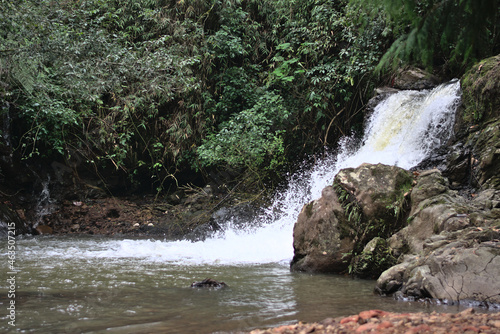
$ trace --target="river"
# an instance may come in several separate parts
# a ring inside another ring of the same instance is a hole
[[[374,282],[333,275],[314,275],[290,272],[289,263],[293,255],[293,225],[302,206],[309,201],[320,196],[322,188],[330,183],[338,170],[345,167],[355,167],[364,162],[389,164],[409,168],[418,164],[449,138],[454,121],[454,113],[460,99],[460,82],[454,81],[430,91],[409,91],[392,95],[377,106],[370,117],[364,138],[344,138],[338,151],[290,176],[287,188],[275,196],[274,204],[246,224],[236,223],[239,217],[226,217],[224,231],[203,241],[151,239],[132,239],[123,237],[81,236],[30,236],[16,237],[16,300],[16,327],[10,326],[5,311],[10,302],[7,292],[0,295],[1,332],[40,333],[196,333],[232,332],[303,321],[318,321],[328,317],[344,316],[375,308],[389,311],[410,312],[422,311],[457,312],[461,307],[419,302],[403,302],[373,294]],[[226,282],[229,287],[224,289],[192,289],[189,284],[209,277]],[[1,291],[9,290],[8,276],[0,282]],[[2,241],[0,252],[7,259],[8,244]]]

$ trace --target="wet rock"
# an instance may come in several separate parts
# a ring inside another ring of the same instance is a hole
[[[294,249],[294,256],[291,263],[291,269],[295,271],[334,273],[346,271],[349,265],[350,259],[350,255],[354,246],[353,241],[349,235],[343,231],[342,226],[346,226],[347,219],[344,210],[339,201],[336,193],[331,186],[324,188],[322,193],[322,197],[305,205],[299,215],[293,231],[294,239],[293,243]]]
[[[392,251],[385,239],[378,237],[374,237],[364,248],[360,255],[355,256],[351,265],[352,269],[351,273],[358,277],[365,278],[378,278],[381,273],[388,268],[389,268],[396,264],[396,258],[392,255]]]
[[[382,295],[392,294],[400,290],[404,283],[404,275],[410,265],[410,261],[405,261],[405,262],[392,266],[381,274],[378,279],[375,287],[375,291]]]
[[[201,241],[205,241],[206,239],[211,237],[213,236],[218,232],[222,230],[222,227],[214,220],[210,220],[210,221],[199,226],[198,226],[191,232],[186,235],[185,239],[190,240],[193,242]]]
[[[227,284],[224,282],[219,282],[210,278],[207,278],[202,281],[198,282],[193,282],[191,285],[192,288],[213,288],[218,289],[227,287]]]
[[[392,86],[397,89],[412,90],[416,90],[429,89],[437,86],[440,82],[439,78],[421,69],[417,68],[406,68],[398,71],[393,81]]]
[[[387,295],[394,292],[396,288],[401,291],[403,295],[418,298],[424,298],[428,297],[442,300],[448,303],[470,301],[478,301],[484,306],[500,303],[500,282],[498,278],[500,274],[500,234],[496,228],[484,229],[471,228],[452,233],[445,233],[438,245],[429,240],[430,246],[425,248],[419,257],[412,257],[395,267],[391,268],[382,274],[377,281],[376,290]]]

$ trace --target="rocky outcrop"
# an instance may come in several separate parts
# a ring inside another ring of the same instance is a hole
[[[379,277],[376,288],[380,294],[394,294],[406,298],[434,298],[449,302],[475,301],[484,305],[500,304],[500,212],[500,190],[488,189],[470,196],[461,195],[458,191],[450,189],[448,180],[436,169],[414,174],[393,166],[365,164],[357,168],[344,169],[337,175],[333,186],[325,188],[321,198],[305,205],[294,228],[294,242],[295,256],[291,266],[292,270],[315,272],[347,272],[362,277]]]
[[[500,55],[481,61],[470,69],[461,80],[463,93],[462,97],[463,107],[457,115],[456,140],[450,146],[450,153],[447,159],[447,167],[444,174],[456,188],[466,183],[478,188],[500,188],[500,176],[498,172],[500,161]]]
[[[439,170],[433,169],[421,173],[416,179],[416,183],[410,194],[411,209],[407,220],[409,224],[389,238],[389,244],[393,251],[394,256],[400,256],[401,254],[410,253],[417,254],[422,251],[425,240],[433,235],[442,231],[452,231],[463,228],[469,225],[469,221],[465,212],[468,210],[464,207],[465,199],[456,192],[450,189],[447,181]]]
[[[452,233],[445,232],[427,239],[423,251],[417,256],[408,257],[403,263],[391,268],[382,274],[377,281],[376,290],[382,294],[388,294],[396,292],[398,296],[414,298],[435,298],[447,302],[476,301],[485,306],[500,303],[500,282],[498,278],[500,274],[500,236],[498,228],[469,228]]]
[[[486,306],[500,303],[500,233],[500,174],[498,168],[500,164],[500,55],[481,62],[472,68],[462,79],[463,97],[463,107],[458,114],[455,141],[451,143],[446,168],[443,173],[437,170],[424,171],[417,179],[417,184],[411,192],[411,210],[408,225],[389,239],[389,245],[395,255],[400,257],[399,264],[384,272],[377,281],[376,290],[383,294],[395,293],[398,297],[411,298],[434,298],[449,302],[473,301]]]
[[[482,123],[497,119],[500,117],[500,63],[500,55],[498,55],[484,60],[475,65],[466,73],[462,79],[463,96],[463,100],[465,108],[463,116],[467,122],[478,122]]]

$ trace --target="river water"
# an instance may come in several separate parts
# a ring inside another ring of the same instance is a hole
[[[321,194],[321,190],[330,183],[338,170],[345,167],[355,167],[364,162],[389,164],[409,168],[417,164],[449,138],[460,93],[460,84],[456,81],[425,92],[408,91],[393,95],[377,106],[369,121],[363,139],[344,138],[337,153],[329,155],[289,177],[287,188],[275,196],[274,204],[246,224],[236,223],[239,217],[227,217],[224,232],[200,242],[80,236],[26,236],[16,238],[16,327],[9,325],[6,309],[10,301],[4,292],[0,295],[0,332],[45,333],[198,333],[231,332],[303,321],[318,321],[328,317],[344,316],[375,308],[389,311],[410,312],[423,311],[458,312],[461,307],[415,302],[404,302],[373,295],[374,282],[333,275],[315,275],[289,272],[289,262],[293,256],[292,237],[293,225],[303,205]],[[226,282],[230,287],[218,290],[191,289],[189,284],[209,277]],[[2,292],[10,289],[4,270],[0,286]],[[7,257],[7,242],[2,242],[0,252],[3,258]]]

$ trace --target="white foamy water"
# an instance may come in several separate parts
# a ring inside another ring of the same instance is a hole
[[[39,257],[86,258],[118,259],[123,258],[139,258],[143,261],[164,262],[172,264],[192,265],[217,264],[223,265],[240,264],[288,263],[293,256],[293,226],[303,205],[312,200],[320,197],[322,189],[333,181],[334,176],[341,168],[356,167],[363,163],[382,163],[410,169],[427,157],[432,151],[440,146],[451,136],[454,119],[454,113],[460,101],[460,82],[454,81],[429,91],[405,91],[391,95],[376,107],[368,122],[366,131],[359,148],[354,152],[348,149],[351,138],[345,138],[341,143],[338,154],[331,154],[316,162],[313,166],[291,176],[286,190],[277,195],[272,206],[266,209],[264,213],[255,218],[255,225],[262,226],[255,229],[238,230],[232,226],[229,220],[225,231],[214,237],[200,242],[147,240],[83,241],[73,244],[56,243],[53,247],[31,247],[26,251]]]

